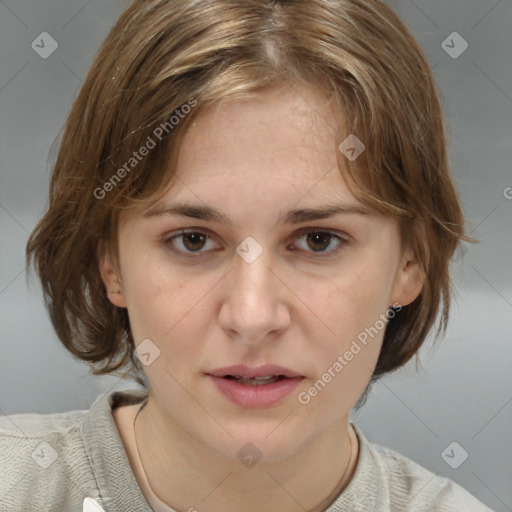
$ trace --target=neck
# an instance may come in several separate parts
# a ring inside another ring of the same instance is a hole
[[[250,512],[258,512],[262,510],[279,510],[283,512],[322,512],[328,507],[348,484],[354,473],[358,454],[357,438],[349,433],[347,420],[316,439],[288,458],[272,463],[259,463],[247,468],[237,459],[224,458],[208,446],[192,438],[175,423],[170,423],[168,417],[162,418],[149,398],[146,407],[140,408],[133,425],[138,454],[151,489],[164,502],[176,510],[183,511],[204,509],[213,512],[238,509]]]

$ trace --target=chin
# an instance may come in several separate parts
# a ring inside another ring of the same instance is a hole
[[[278,421],[267,422],[243,426],[239,425],[237,427],[226,425],[226,429],[233,437],[226,435],[216,441],[210,440],[208,444],[224,457],[241,462],[251,468],[250,464],[278,463],[294,455],[307,440],[303,438],[297,438],[301,434],[284,427],[284,422],[280,426]]]

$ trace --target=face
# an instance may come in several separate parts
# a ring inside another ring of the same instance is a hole
[[[183,140],[174,179],[150,215],[141,208],[122,212],[119,227],[119,265],[116,269],[106,255],[100,267],[107,290],[119,288],[115,278],[122,276],[122,294],[108,296],[119,307],[127,307],[136,346],[145,340],[152,362],[144,367],[151,389],[152,404],[170,428],[187,433],[193,441],[234,460],[240,447],[251,440],[269,461],[285,458],[346,423],[349,413],[367,385],[377,362],[384,334],[383,319],[391,304],[408,305],[421,291],[422,276],[410,253],[401,250],[398,221],[371,213],[363,214],[356,209],[363,207],[348,190],[337,168],[335,129],[343,118],[326,97],[306,87],[297,92],[282,86],[260,94],[256,100],[227,102],[203,109]],[[234,403],[223,394],[209,373],[218,368],[241,364],[251,367],[275,363],[303,377],[290,393],[271,405],[250,407]],[[314,220],[286,218],[289,210],[325,208],[329,204],[357,210]],[[165,212],[178,203],[213,209],[225,216],[224,220],[197,218]]]

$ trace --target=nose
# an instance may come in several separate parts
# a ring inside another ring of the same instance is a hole
[[[223,298],[219,316],[219,324],[231,337],[247,343],[256,343],[266,339],[275,339],[276,335],[283,332],[290,325],[290,311],[287,301],[292,295],[280,276],[275,261],[269,251],[264,250],[254,261],[245,258],[236,253],[234,254],[233,267],[226,277],[224,284]]]

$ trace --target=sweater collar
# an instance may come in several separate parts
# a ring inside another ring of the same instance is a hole
[[[99,492],[99,497],[106,511],[135,510],[142,512],[152,512],[141,490],[133,473],[112,413],[112,409],[121,405],[140,403],[146,395],[145,391],[130,390],[123,392],[116,391],[110,394],[100,394],[91,407],[82,424],[82,436],[85,448],[88,454]]]
[[[133,473],[113,416],[112,410],[120,406],[141,403],[147,395],[147,390],[128,390],[99,395],[84,418],[81,429],[84,445],[89,457],[99,491],[99,497],[104,504],[106,512],[121,510],[136,510],[140,512],[153,512],[143,494]],[[351,423],[359,441],[359,452],[355,472],[350,482],[325,512],[351,512],[356,509],[372,512],[377,511],[377,503],[381,503],[387,498],[381,494],[385,492],[385,487],[374,451],[361,429],[356,424]]]

